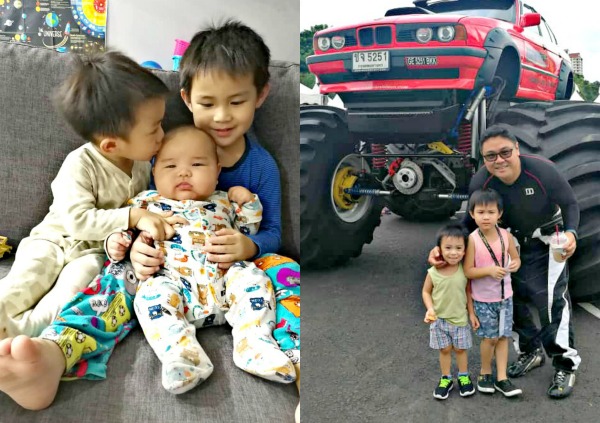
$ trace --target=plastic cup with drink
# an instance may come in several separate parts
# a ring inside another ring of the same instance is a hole
[[[558,231],[558,227],[556,232],[551,235],[549,244],[550,246],[551,252],[555,261],[560,262],[566,261],[565,260],[566,251],[564,247],[568,244],[568,239],[565,233],[561,231]]]

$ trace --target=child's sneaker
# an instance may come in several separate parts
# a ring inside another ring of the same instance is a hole
[[[500,381],[496,381],[494,385],[496,390],[502,393],[504,396],[509,397],[517,396],[522,394],[522,390],[513,385],[509,379],[505,379]]]
[[[471,380],[469,375],[466,375],[462,376],[458,376],[458,380],[460,396],[465,397],[472,395],[475,393],[475,388]]]
[[[477,386],[477,390],[483,393],[488,393],[493,394],[495,391],[495,389],[492,376],[491,374],[480,374],[478,377]]]
[[[442,376],[437,387],[436,388],[433,393],[433,397],[437,399],[444,400],[448,398],[450,392],[453,388],[453,382],[451,378],[447,378],[446,376]]]

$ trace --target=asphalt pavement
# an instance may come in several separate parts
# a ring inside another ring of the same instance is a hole
[[[440,376],[438,353],[428,347],[428,327],[423,321],[425,311],[421,298],[421,290],[427,267],[426,260],[437,230],[443,223],[411,223],[395,215],[383,215],[381,226],[376,230],[373,243],[364,247],[362,255],[339,268],[322,271],[303,271],[302,357],[302,422],[419,422],[468,422],[600,422],[600,320],[576,304],[573,308],[576,346],[582,358],[574,391],[571,397],[557,401],[546,397],[546,391],[554,374],[549,359],[541,368],[513,381],[525,394],[509,400],[498,393],[492,395],[478,394],[462,399],[455,388],[446,401],[435,400],[431,395]],[[469,355],[469,365],[472,376],[477,376],[479,369],[479,340],[474,335],[474,346]],[[511,346],[509,360],[517,357]]]

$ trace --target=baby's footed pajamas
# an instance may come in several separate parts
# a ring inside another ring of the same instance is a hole
[[[139,285],[134,304],[137,317],[147,339],[162,363],[162,383],[166,390],[177,394],[189,390],[210,376],[214,366],[195,337],[196,328],[229,323],[232,327],[234,348],[233,357],[235,365],[248,372],[270,380],[287,383],[295,380],[295,371],[290,359],[279,347],[272,335],[275,324],[275,300],[273,286],[266,274],[250,262],[238,262],[226,271],[219,270],[216,264],[208,261],[201,251],[205,238],[221,228],[230,228],[233,222],[242,233],[250,234],[257,231],[262,211],[258,198],[240,208],[229,202],[226,193],[217,191],[206,201],[174,201],[157,196],[156,192],[142,193],[134,202],[149,209],[171,210],[187,219],[190,224],[176,229],[177,233],[173,240],[156,243],[165,255],[165,265],[156,275]]]

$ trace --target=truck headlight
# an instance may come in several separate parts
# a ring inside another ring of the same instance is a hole
[[[416,32],[416,37],[419,43],[426,43],[432,40],[433,32],[431,28],[418,28]]]
[[[448,42],[454,40],[455,30],[453,26],[440,26],[437,30],[437,37],[439,41],[444,42]]]
[[[343,36],[333,36],[331,39],[331,43],[332,47],[339,50],[340,49],[344,47],[345,41],[345,37]]]
[[[318,46],[321,51],[326,51],[330,48],[331,44],[330,38],[326,37],[319,37],[317,41]]]

